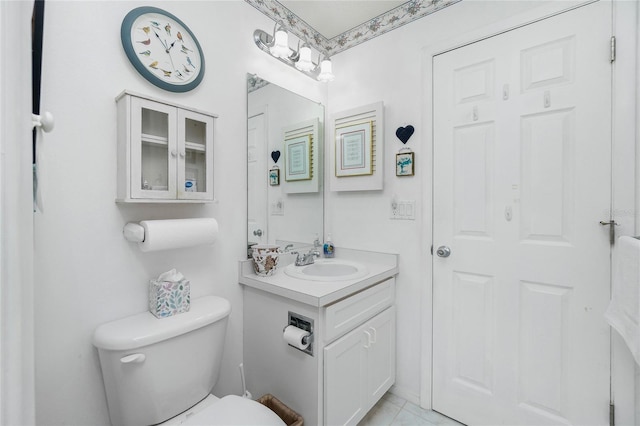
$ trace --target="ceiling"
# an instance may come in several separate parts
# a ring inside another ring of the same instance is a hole
[[[275,21],[280,23],[290,32],[327,56],[335,54],[442,9],[461,0],[303,0],[244,0]],[[270,33],[273,28],[263,28]]]

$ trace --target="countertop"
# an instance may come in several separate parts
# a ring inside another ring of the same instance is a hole
[[[342,248],[336,248],[336,261],[341,259],[363,263],[368,269],[368,274],[362,278],[340,281],[312,281],[295,278],[285,274],[284,268],[294,260],[294,256],[282,255],[275,274],[269,277],[262,277],[255,274],[251,259],[239,261],[239,280],[240,284],[274,294],[317,307],[323,307],[368,287],[392,277],[398,273],[398,254],[392,254]]]

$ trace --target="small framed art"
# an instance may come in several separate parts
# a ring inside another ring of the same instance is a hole
[[[414,165],[414,152],[401,152],[396,154],[396,176],[413,176],[415,172]]]
[[[280,177],[279,170],[278,168],[274,168],[269,170],[269,182],[270,186],[278,186],[280,183]]]
[[[286,181],[308,180],[312,178],[311,157],[311,135],[304,135],[285,140],[285,177]]]
[[[372,132],[372,122],[365,122],[367,123],[355,124],[342,127],[336,129],[335,136],[335,163],[336,167],[335,172],[336,177],[345,177],[352,176],[369,175],[373,174],[373,161],[372,140],[371,136]]]

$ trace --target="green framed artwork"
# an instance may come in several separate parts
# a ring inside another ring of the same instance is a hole
[[[296,181],[312,179],[311,152],[311,148],[312,140],[310,135],[304,135],[285,140],[285,181]]]
[[[373,174],[372,126],[372,122],[353,124],[335,129],[335,173],[336,177],[343,177],[367,175]]]

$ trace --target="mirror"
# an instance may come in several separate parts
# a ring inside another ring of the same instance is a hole
[[[286,250],[312,245],[316,237],[323,241],[323,143],[324,109],[322,105],[253,75],[247,76],[248,115],[247,119],[248,205],[247,245],[249,249],[253,244],[277,244]]]

